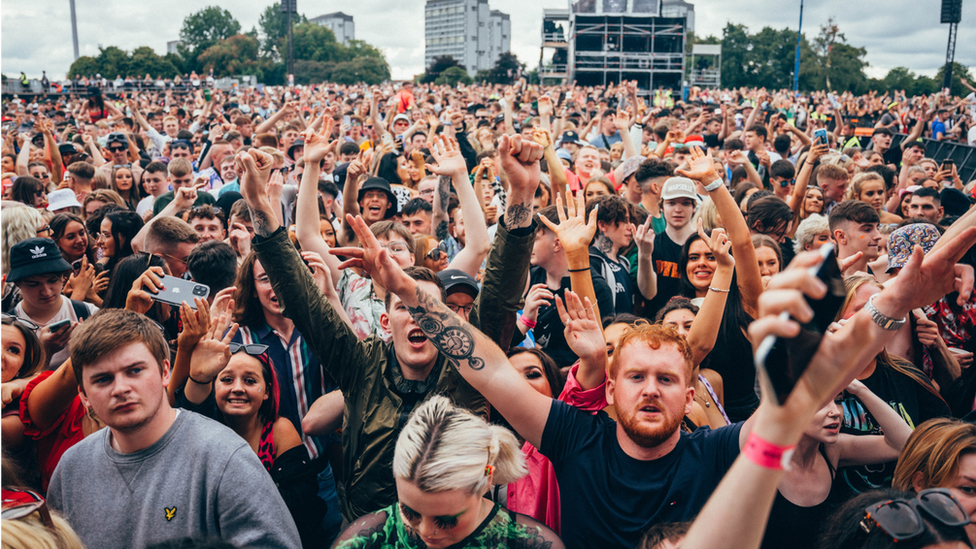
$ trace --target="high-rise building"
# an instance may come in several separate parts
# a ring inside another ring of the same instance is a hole
[[[325,14],[309,20],[310,22],[315,23],[328,28],[333,31],[337,41],[345,44],[349,41],[355,39],[355,29],[353,17],[341,12],[336,12]]]
[[[427,0],[425,11],[425,66],[429,67],[437,56],[451,56],[461,64],[472,76],[479,70],[484,70],[492,68],[501,54],[510,51],[511,33],[511,24],[509,15],[496,10],[490,10],[487,0]]]
[[[568,0],[568,9],[544,9],[542,34],[542,61],[538,74],[545,81],[577,81],[582,87],[636,80],[641,90],[681,89],[685,65],[685,48],[687,33],[694,29],[694,6],[683,0]]]

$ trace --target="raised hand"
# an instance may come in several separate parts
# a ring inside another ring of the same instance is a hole
[[[595,315],[593,306],[588,297],[582,300],[575,292],[569,290],[564,293],[565,305],[559,297],[555,297],[556,307],[560,318],[564,325],[564,335],[567,343],[572,351],[582,358],[599,359],[606,360],[607,352],[606,342],[602,332],[601,325]]]
[[[614,126],[619,130],[623,132],[628,131],[630,127],[630,110],[629,109],[625,110],[619,110],[616,114],[614,121]]]
[[[698,233],[700,238],[707,246],[714,256],[718,264],[723,266],[734,267],[735,263],[734,259],[729,252],[731,246],[731,242],[723,228],[716,228],[711,230],[711,235],[706,234],[704,230],[702,218],[698,218]]]
[[[274,161],[270,155],[258,149],[252,149],[238,154],[236,160],[238,169],[241,192],[244,197],[250,204],[266,196],[266,187]]]
[[[227,313],[231,313],[234,309],[234,302],[233,295],[237,288],[232,286],[222,290],[215,295],[212,305],[209,306],[211,317],[215,318]]]
[[[553,140],[550,131],[540,127],[534,127],[532,130],[532,137],[533,141],[543,147],[543,149],[553,146]]]
[[[393,259],[388,250],[381,246],[361,216],[354,216],[347,214],[346,221],[353,230],[362,246],[361,248],[345,247],[330,249],[329,252],[337,256],[342,256],[350,258],[338,266],[339,270],[352,267],[362,269],[367,275],[389,291],[398,294],[409,287],[411,280]]]
[[[300,254],[306,262],[312,273],[313,278],[317,285],[324,295],[330,297],[337,294],[336,289],[331,276],[331,272],[321,255],[315,252],[309,251],[304,251]]]
[[[551,305],[554,296],[545,283],[541,283],[531,286],[525,297],[525,302],[523,308],[523,314],[529,321],[537,321],[539,308],[544,305],[548,306]]]
[[[425,166],[428,172],[441,176],[456,177],[466,177],[467,170],[464,159],[459,149],[457,142],[453,139],[445,139],[441,136],[434,137],[434,144],[428,148],[437,164],[426,164]]]
[[[210,383],[225,368],[231,357],[230,344],[238,329],[238,323],[230,324],[230,315],[224,314],[212,322],[207,332],[194,347],[191,359],[191,365],[190,378],[195,382],[202,384]]]
[[[718,176],[715,171],[712,155],[703,153],[700,148],[696,146],[692,146],[690,150],[689,170],[677,169],[676,172],[680,175],[690,179],[699,181],[707,185],[716,180]]]
[[[209,331],[211,322],[209,305],[206,299],[194,298],[196,306],[196,311],[186,302],[181,304],[180,309],[183,328],[177,338],[178,346],[187,350],[193,349],[197,344]]]
[[[336,106],[326,108],[322,117],[322,121],[320,131],[314,131],[311,126],[303,133],[303,137],[305,144],[303,155],[307,163],[318,164],[336,145],[338,141],[330,141],[335,122],[333,117],[337,111]]]
[[[501,158],[501,167],[508,179],[512,194],[525,193],[534,193],[540,181],[540,173],[539,160],[543,158],[544,151],[541,145],[523,140],[521,135],[509,136],[504,134],[499,140],[498,147]]]
[[[552,98],[547,94],[538,98],[538,112],[540,117],[547,117],[552,115],[553,111]]]
[[[150,309],[153,303],[153,296],[161,290],[165,289],[161,277],[165,275],[162,267],[150,267],[134,281],[127,295],[126,300],[125,309],[144,314]]]
[[[588,254],[588,250],[595,234],[598,205],[591,210],[588,222],[585,215],[585,197],[581,191],[575,199],[566,200],[568,208],[564,209],[562,197],[557,193],[557,200],[556,205],[559,224],[554,224],[543,215],[538,218],[551,230],[556,234],[568,257],[584,253]]]
[[[645,257],[649,257],[653,254],[654,242],[656,236],[652,224],[652,216],[648,215],[646,222],[638,227],[633,227],[633,231],[640,256]]]

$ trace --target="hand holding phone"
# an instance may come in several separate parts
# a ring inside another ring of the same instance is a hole
[[[163,288],[157,293],[151,296],[153,300],[178,307],[185,301],[192,309],[196,309],[194,298],[198,298],[205,299],[209,296],[210,290],[208,286],[168,275],[160,277]]]
[[[834,245],[828,242],[819,249],[820,259],[816,264],[808,268],[808,272],[822,281],[828,287],[825,296],[819,299],[814,299],[807,296],[806,300],[813,311],[813,319],[806,323],[800,323],[800,333],[795,337],[783,340],[771,334],[762,340],[756,351],[755,364],[758,372],[768,378],[774,390],[773,399],[778,404],[782,404],[789,395],[807,367],[818,349],[823,336],[829,328],[846,297],[846,292],[839,263],[834,256]],[[779,316],[782,323],[791,320],[789,313],[784,312]]]

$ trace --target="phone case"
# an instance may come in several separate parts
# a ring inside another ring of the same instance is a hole
[[[191,308],[196,309],[194,298],[198,297],[204,299],[209,296],[210,290],[208,286],[179,278],[166,275],[162,279],[162,283],[165,289],[161,291],[153,296],[154,300],[174,306],[179,306],[185,301]]]

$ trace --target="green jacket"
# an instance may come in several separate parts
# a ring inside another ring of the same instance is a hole
[[[395,503],[396,495],[392,464],[396,440],[412,409],[434,394],[442,394],[479,415],[487,417],[488,405],[484,398],[439,356],[427,382],[437,381],[418,401],[397,390],[396,381],[402,381],[393,347],[374,336],[361,340],[341,319],[318,288],[283,227],[267,238],[255,237],[253,247],[272,284],[284,315],[293,321],[324,369],[338,384],[345,398],[343,418],[343,481],[336,484],[343,515],[349,521]],[[497,337],[507,330],[509,341],[515,325],[515,312],[519,307],[535,232],[533,227],[519,230],[519,236],[514,236],[500,226],[489,255],[484,287],[476,300],[470,318],[475,327],[481,325],[488,336]],[[486,299],[493,305],[480,314],[482,299]],[[512,283],[518,279],[521,267],[521,284]]]

